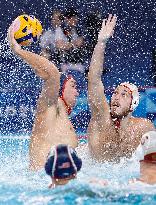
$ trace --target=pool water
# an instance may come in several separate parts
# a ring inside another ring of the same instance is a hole
[[[0,205],[53,205],[57,204],[61,205],[65,204],[74,205],[90,205],[92,204],[97,205],[104,204],[108,205],[115,204],[117,205],[124,204],[156,205],[156,186],[145,185],[141,183],[129,185],[127,180],[131,177],[135,177],[139,175],[139,164],[133,160],[124,160],[118,165],[106,163],[102,164],[95,163],[91,161],[85,149],[79,150],[83,161],[83,167],[77,178],[66,185],[57,187],[54,189],[49,189],[48,186],[50,182],[50,178],[45,174],[44,169],[37,172],[30,172],[28,168],[28,156],[29,138],[16,137],[11,139],[7,138],[0,139]],[[107,186],[103,186],[97,183],[93,183],[89,182],[94,178],[101,178],[109,180],[109,184]]]

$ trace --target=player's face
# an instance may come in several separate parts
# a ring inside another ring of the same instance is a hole
[[[63,96],[68,105],[68,106],[73,107],[75,106],[76,102],[76,98],[77,98],[79,94],[77,90],[76,83],[76,81],[72,78],[70,79],[66,82],[65,87],[63,94]]]
[[[130,89],[126,87],[122,86],[118,86],[115,90],[111,98],[111,115],[114,117],[120,118],[124,116],[127,116],[130,111],[130,109],[132,101],[132,95]]]

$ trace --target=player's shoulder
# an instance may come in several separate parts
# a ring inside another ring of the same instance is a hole
[[[152,121],[146,118],[140,118],[140,122],[144,123],[145,124],[152,124],[153,125]]]
[[[138,125],[147,129],[148,128],[150,130],[155,130],[155,127],[151,120],[150,120],[146,118],[139,118],[135,117],[134,119],[133,117],[133,122],[137,124],[135,125]]]
[[[144,124],[148,123],[152,123],[151,120],[147,119],[148,118],[137,117],[133,117],[131,118],[133,122],[138,123],[136,122],[141,123],[146,123]]]

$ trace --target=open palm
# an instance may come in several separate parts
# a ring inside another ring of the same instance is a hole
[[[112,16],[112,14],[109,14],[107,21],[105,18],[103,21],[101,29],[98,36],[98,39],[103,41],[108,39],[113,35],[114,31],[114,30],[116,23],[117,18],[116,15]]]

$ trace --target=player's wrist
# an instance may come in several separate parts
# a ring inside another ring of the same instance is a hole
[[[108,41],[110,39],[108,38],[99,38],[98,41],[99,42],[105,45]]]
[[[13,52],[14,51],[16,54],[20,54],[21,49],[22,50],[20,45],[16,43],[12,43],[10,46]]]

